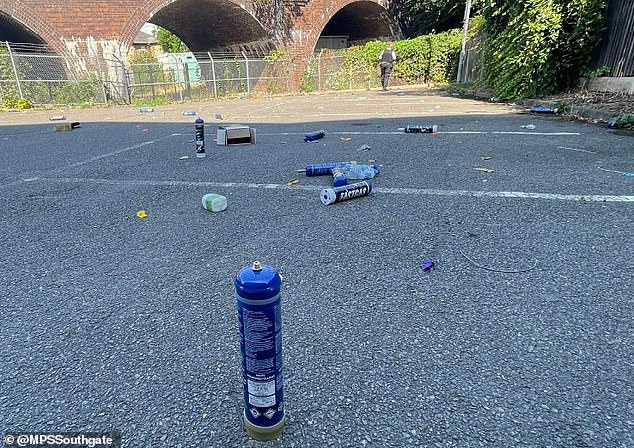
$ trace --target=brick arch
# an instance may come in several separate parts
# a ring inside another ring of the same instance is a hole
[[[389,3],[384,0],[312,0],[309,6],[321,13],[317,22],[314,22],[314,30],[317,31],[316,36],[314,39],[313,47],[330,21],[338,12],[351,5],[359,3],[373,3],[382,8],[387,15]],[[311,16],[310,12],[306,11],[308,16]]]
[[[293,28],[295,31],[293,39],[285,43],[286,48],[296,62],[294,66],[293,81],[294,85],[298,86],[305,71],[305,64],[309,59],[321,34],[333,17],[347,6],[357,3],[373,3],[384,9],[383,13],[390,18],[390,28],[395,29],[395,35],[400,35],[400,30],[397,23],[389,12],[390,1],[386,0],[311,0],[308,4],[301,9],[301,13],[294,19]]]
[[[66,55],[66,49],[60,36],[50,24],[33,11],[30,7],[19,0],[0,0],[0,11],[7,14],[21,24],[31,33],[35,35],[56,52],[61,55]]]
[[[119,40],[125,45],[131,45],[135,37],[138,32],[146,22],[151,22],[151,18],[157,14],[159,14],[161,10],[184,0],[145,0],[140,7],[133,11],[129,19],[119,34]],[[251,19],[261,27],[264,33],[268,31],[257,17],[256,11],[252,0],[210,0],[210,3],[216,3],[222,5],[229,5],[239,8],[249,15]]]

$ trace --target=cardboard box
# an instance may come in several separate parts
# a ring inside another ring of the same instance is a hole
[[[55,131],[59,132],[62,131],[70,131],[72,130],[80,127],[80,123],[78,122],[74,122],[70,123],[66,123],[53,125],[55,126]]]
[[[248,126],[236,124],[231,125],[219,126],[217,132],[217,145],[227,146],[232,145],[256,144],[256,130]]]

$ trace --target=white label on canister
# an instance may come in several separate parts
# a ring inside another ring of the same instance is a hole
[[[276,386],[275,380],[262,382],[248,379],[248,392],[253,395],[261,397],[265,396],[274,395],[276,390],[275,384]]]
[[[274,406],[275,404],[275,395],[273,395],[265,397],[260,397],[249,394],[249,404],[260,408],[265,407]]]

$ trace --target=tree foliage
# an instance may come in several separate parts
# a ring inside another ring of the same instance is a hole
[[[155,32],[155,36],[159,42],[160,45],[163,50],[168,53],[177,53],[188,52],[189,50],[186,45],[182,42],[180,38],[168,30],[161,27],[158,27]]]
[[[466,0],[405,0],[404,6],[405,16],[409,19],[406,25],[406,34],[410,36],[415,36],[419,35],[445,31],[462,27]],[[472,15],[477,14],[482,0],[472,0]]]
[[[481,8],[485,21],[484,81],[492,87],[499,98],[531,97],[574,87],[581,74],[588,69],[600,39],[604,24],[606,0],[485,0]]]

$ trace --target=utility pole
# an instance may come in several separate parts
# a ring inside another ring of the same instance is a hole
[[[463,82],[464,78],[464,67],[466,56],[466,44],[468,36],[468,32],[470,16],[471,6],[471,0],[466,0],[463,28],[463,35],[461,51],[459,61],[458,73],[457,78],[457,82],[459,83]]]

